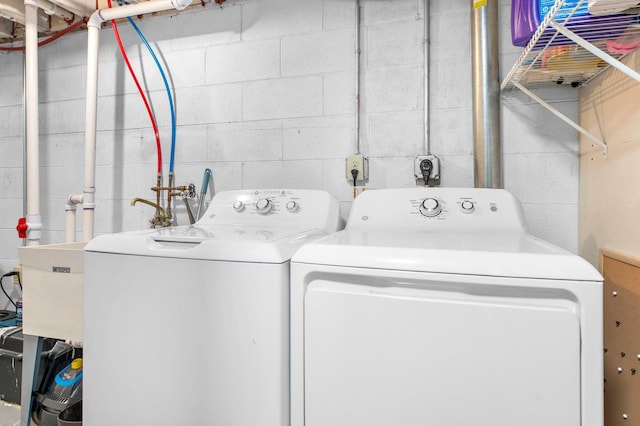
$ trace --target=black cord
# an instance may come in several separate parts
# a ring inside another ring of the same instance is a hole
[[[3,275],[0,278],[0,287],[2,291],[7,298],[16,309],[17,312],[17,305],[12,299],[6,291],[4,287],[3,282],[4,278],[11,276],[19,275],[17,272],[13,271]]]

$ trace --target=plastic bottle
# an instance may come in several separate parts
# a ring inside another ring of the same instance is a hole
[[[22,298],[19,298],[16,303],[16,324],[17,326],[21,326],[23,322],[23,302]]]

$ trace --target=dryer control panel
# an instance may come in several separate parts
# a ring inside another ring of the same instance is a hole
[[[223,191],[216,194],[206,212],[198,224],[229,224],[284,225],[295,227],[306,226],[329,229],[333,232],[339,228],[339,204],[336,198],[324,191],[314,190],[280,189],[257,189],[251,190]]]
[[[411,188],[405,189],[371,190],[363,193],[354,201],[347,228],[354,229],[384,228],[391,229],[412,229],[440,231],[517,231],[526,232],[526,226],[520,202],[507,191],[499,189],[471,188]]]

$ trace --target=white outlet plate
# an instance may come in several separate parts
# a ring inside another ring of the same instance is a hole
[[[22,267],[22,265],[15,265],[14,264],[13,271],[17,272],[20,276],[20,280],[19,278],[16,274],[16,276],[13,276],[13,281],[15,285],[17,285],[21,283]]]
[[[424,179],[420,165],[423,160],[430,160],[433,166],[429,178],[430,181],[439,180],[440,178],[440,174],[439,159],[434,155],[420,155],[415,158],[414,163],[414,174],[416,179],[424,181]]]
[[[363,181],[368,179],[368,159],[361,154],[357,153],[348,156],[346,160],[345,170],[345,174],[346,178],[349,182],[353,184],[353,176],[351,172],[354,169],[358,171],[358,173],[356,181]]]

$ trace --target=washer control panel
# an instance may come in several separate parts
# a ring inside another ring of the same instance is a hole
[[[370,190],[360,195],[354,202],[347,227],[351,229],[360,227],[367,228],[373,227],[402,229],[406,228],[442,230],[489,230],[527,230],[520,202],[507,191],[498,189],[462,188],[413,188],[406,189]]]
[[[253,223],[262,225],[271,223],[292,226],[314,224],[324,225],[328,222],[339,222],[339,202],[326,191],[312,190],[264,189],[257,190],[244,190],[220,192],[216,194],[205,214],[197,224],[243,223],[249,224]],[[335,227],[332,223],[331,227]]]

